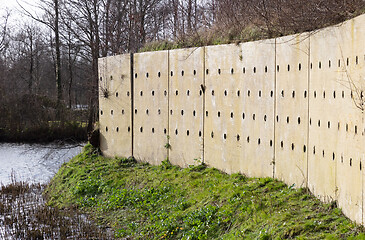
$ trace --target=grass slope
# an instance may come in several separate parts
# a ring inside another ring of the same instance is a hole
[[[127,239],[283,239],[287,238],[306,239],[365,239],[362,228],[353,223],[342,214],[340,209],[336,208],[334,204],[323,204],[304,189],[293,189],[281,182],[270,178],[247,178],[240,174],[229,175],[212,168],[207,168],[202,165],[184,169],[170,165],[166,160],[160,167],[136,162],[132,159],[111,158],[103,158],[88,144],[82,153],[63,166],[54,178],[46,191],[49,198],[49,204],[61,207],[78,206],[87,212],[102,224],[109,225],[115,229],[116,237]]]

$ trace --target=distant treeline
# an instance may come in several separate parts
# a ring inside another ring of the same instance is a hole
[[[196,46],[247,41],[273,37],[312,30],[329,25],[335,24],[364,12],[365,0],[337,0],[329,1],[307,0],[143,0],[38,0],[35,12],[32,1],[20,0],[18,6],[23,18],[30,21],[16,21],[20,15],[6,9],[1,9],[0,30],[0,135],[15,139],[22,139],[26,132],[37,131],[58,121],[62,125],[87,121],[87,129],[90,133],[97,120],[98,106],[98,58],[122,53]],[[87,110],[81,111],[72,110],[78,105],[88,106]],[[53,136],[63,135],[58,133]]]

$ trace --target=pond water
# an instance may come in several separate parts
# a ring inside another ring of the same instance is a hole
[[[40,144],[24,144],[2,143],[0,145],[0,184],[6,185],[11,183],[11,177],[14,175],[17,181],[26,181],[30,183],[47,183],[57,171],[63,163],[68,161],[73,157],[81,152],[82,148],[82,144],[56,144],[56,143],[44,145]]]

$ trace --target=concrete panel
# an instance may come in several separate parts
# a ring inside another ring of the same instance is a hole
[[[365,36],[365,16],[361,16],[357,18],[346,22],[334,29],[336,34],[334,39],[337,43],[340,51],[338,57],[342,62],[340,69],[338,78],[344,91],[350,92],[345,104],[341,104],[342,106],[340,119],[343,127],[339,132],[337,151],[342,154],[337,160],[337,177],[336,181],[337,189],[337,196],[339,205],[345,214],[358,223],[364,223],[363,214],[363,177],[362,169],[364,149],[364,141],[363,104],[364,100],[363,95],[365,75],[365,60],[364,56],[365,50],[365,46],[364,42]],[[353,96],[351,99],[351,91]]]
[[[244,139],[244,155],[241,161],[240,170],[250,176],[261,177],[273,177],[273,173],[274,167],[273,163],[274,159],[274,115],[275,93],[275,40],[265,40],[261,41],[245,43],[241,45],[242,53],[242,66],[241,70],[243,77],[243,100],[244,102],[243,111],[245,118],[243,122],[244,126],[243,141]]]
[[[119,156],[128,157],[132,155],[131,116],[131,94],[130,65],[130,55],[128,54],[99,59],[99,101],[100,109],[99,113],[100,131],[100,147],[103,154],[110,157]]]
[[[206,47],[206,76],[205,80],[206,84],[205,143],[205,160],[207,164],[227,172],[241,172],[250,176],[272,176],[273,170],[272,162],[273,158],[273,144],[274,134],[273,121],[274,113],[273,109],[274,103],[274,67],[275,59],[274,50],[275,46],[273,41],[261,41],[253,43],[247,43],[240,45],[227,45]],[[257,51],[263,55],[256,55]]]
[[[204,83],[204,48],[192,48],[190,49],[182,49],[169,51],[169,69],[170,73],[169,88],[169,126],[170,140],[169,159],[171,163],[184,167],[195,164],[200,164],[203,160],[203,103],[204,97],[202,87]]]
[[[307,181],[308,120],[308,81],[309,75],[308,71],[309,53],[309,34],[298,35],[283,37],[276,40],[276,61],[277,66],[276,79],[276,100],[275,151],[275,177],[285,182],[289,185],[293,185],[297,187],[306,187]]]
[[[363,191],[362,176],[360,168],[363,152],[363,114],[361,109],[361,93],[363,86],[362,78],[364,69],[361,60],[363,61],[364,46],[360,39],[365,38],[363,24],[356,25],[353,20],[341,25],[324,29],[311,36],[311,57],[310,80],[311,91],[310,98],[310,131],[309,135],[312,151],[309,155],[309,187],[314,194],[325,201],[337,200],[339,205],[347,216],[359,223],[363,222],[362,211]]]
[[[155,52],[139,53],[134,55],[134,147],[134,156],[138,159],[154,164],[158,164],[167,158],[167,150],[166,146],[168,133],[168,51]]]

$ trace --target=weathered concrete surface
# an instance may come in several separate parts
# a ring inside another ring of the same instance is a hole
[[[204,83],[204,48],[192,48],[170,51],[169,54],[169,69],[170,73],[169,80],[169,128],[170,140],[169,159],[171,163],[183,167],[187,167],[190,165],[198,164],[203,162],[203,103],[204,97],[202,87]]]
[[[309,56],[309,34],[302,34],[278,38],[276,41],[276,106],[275,132],[276,145],[275,148],[275,177],[285,182],[290,186],[294,184],[297,187],[306,187],[307,181],[308,122],[308,100],[309,74],[308,70]]]
[[[100,109],[99,113],[100,125],[100,148],[104,155],[112,157],[117,156],[132,156],[132,136],[131,130],[132,126],[131,121],[131,91],[130,68],[130,54],[126,55],[121,55],[99,59],[99,101]]]
[[[241,45],[242,61],[241,73],[243,76],[242,81],[243,103],[243,111],[245,118],[241,115],[241,119],[243,119],[243,139],[244,145],[243,157],[240,161],[240,166],[241,172],[253,177],[273,177],[273,171],[274,167],[273,163],[274,157],[274,114],[275,92],[275,40],[265,40],[254,42],[244,43]]]
[[[152,164],[158,164],[167,158],[167,149],[165,146],[168,141],[168,66],[168,51],[161,51],[152,53],[139,53],[134,55],[134,140],[134,155],[137,159],[148,162]]]

